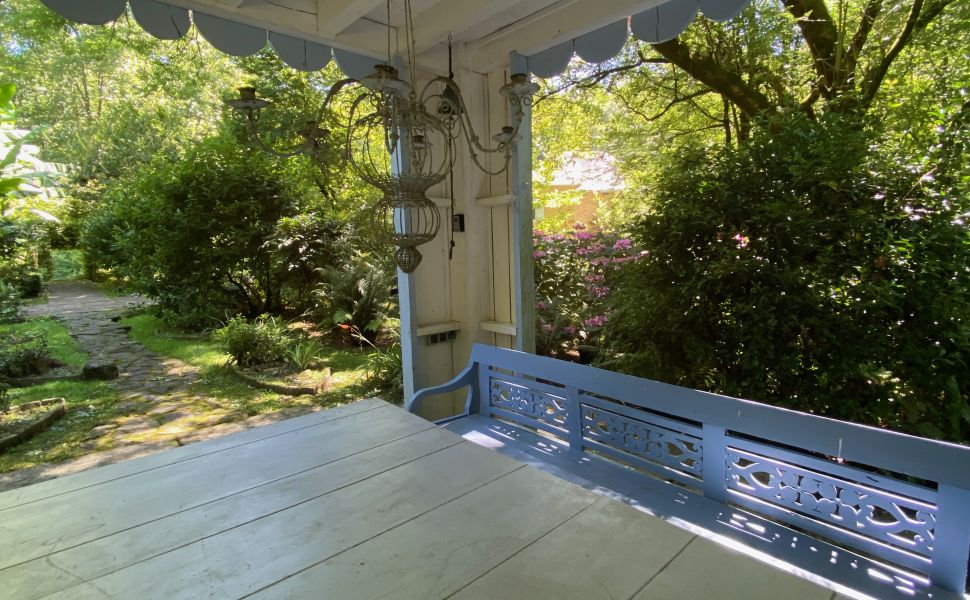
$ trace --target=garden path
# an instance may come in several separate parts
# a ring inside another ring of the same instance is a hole
[[[93,283],[81,281],[48,283],[48,303],[24,307],[27,317],[50,316],[61,321],[92,359],[103,359],[117,364],[120,378],[109,383],[117,389],[120,416],[91,430],[84,448],[89,453],[77,459],[0,475],[0,491],[13,488],[235,432],[314,411],[320,408],[304,406],[242,420],[240,415],[229,410],[219,401],[193,391],[192,386],[201,376],[199,369],[176,359],[160,356],[129,338],[126,328],[115,321],[126,311],[146,303],[144,298],[136,296],[108,296]]]

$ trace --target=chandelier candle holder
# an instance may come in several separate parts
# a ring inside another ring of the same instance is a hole
[[[340,80],[329,89],[314,119],[290,128],[290,135],[299,141],[289,147],[278,149],[264,140],[260,125],[260,115],[271,103],[258,97],[254,87],[239,88],[239,97],[228,101],[228,105],[245,124],[248,133],[260,149],[281,158],[306,155],[323,164],[336,148],[342,151],[342,156],[359,177],[382,192],[381,209],[384,218],[377,220],[384,229],[385,235],[396,247],[397,265],[406,273],[414,272],[423,257],[416,247],[434,240],[441,225],[440,212],[426,194],[431,187],[445,180],[455,167],[457,141],[464,137],[474,164],[486,174],[496,175],[508,170],[525,114],[524,108],[531,105],[538,86],[524,73],[513,74],[509,82],[499,90],[512,108],[512,123],[493,136],[494,145],[485,145],[474,130],[461,91],[453,76],[432,78],[418,94],[415,79],[416,65],[410,0],[404,1],[410,82],[402,80],[397,69],[391,66],[391,50],[389,42],[387,63],[375,65],[374,71],[365,78]],[[340,90],[355,87],[357,96],[351,102],[345,140],[334,140],[331,131],[321,126],[333,113],[332,105]],[[496,170],[483,165],[480,154],[500,155],[504,160]],[[390,16],[390,0],[386,8]]]

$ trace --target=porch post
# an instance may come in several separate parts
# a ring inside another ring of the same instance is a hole
[[[403,380],[403,392],[405,400],[414,396],[415,391],[416,370],[417,366],[415,353],[417,338],[417,320],[415,302],[415,278],[413,273],[405,273],[398,267],[397,275],[400,316],[400,334]]]
[[[515,349],[530,353],[535,353],[535,304],[536,300],[534,274],[533,249],[532,146],[532,106],[522,106],[523,118],[519,130],[519,139],[514,152],[511,168],[511,184],[514,203],[512,212],[513,222],[513,258],[515,275],[514,282],[516,336],[515,341]],[[514,52],[510,56],[511,73],[529,73],[527,58]]]
[[[418,321],[416,309],[416,281],[414,273],[406,273],[397,266],[398,293],[400,316],[400,335],[402,366],[403,392],[405,400],[413,397],[415,392],[417,365],[416,355],[417,329]],[[396,175],[402,172],[404,168],[403,162],[408,154],[402,152],[402,145],[408,141],[402,136],[397,147],[391,156],[391,164],[392,172]],[[393,222],[398,218],[402,219],[401,226],[405,231],[410,227],[410,223],[406,222],[407,215],[403,214],[391,216]]]

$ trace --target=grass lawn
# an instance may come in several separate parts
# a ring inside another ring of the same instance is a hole
[[[206,336],[185,334],[166,325],[162,320],[146,313],[123,319],[124,324],[131,326],[130,337],[158,354],[176,359],[198,368],[202,377],[185,392],[180,392],[181,400],[193,406],[190,428],[209,426],[218,422],[236,421],[252,416],[302,406],[335,406],[375,395],[365,382],[367,360],[376,351],[351,348],[323,348],[318,360],[318,368],[329,367],[333,372],[332,386],[328,391],[317,396],[290,397],[251,388],[234,376],[226,366],[228,356]],[[44,463],[59,462],[111,447],[106,437],[92,440],[91,429],[112,422],[123,422],[131,412],[112,385],[104,382],[69,381],[8,390],[12,405],[48,398],[64,397],[69,407],[68,414],[46,431],[27,442],[0,453],[0,473],[32,467]],[[67,332],[56,320],[44,318],[17,324],[0,326],[0,333],[46,333],[52,356],[67,365],[80,368],[87,358]],[[145,438],[133,441],[152,441],[149,433]]]
[[[58,462],[81,456],[89,451],[84,446],[88,435],[94,427],[108,422],[120,414],[117,407],[117,393],[111,386],[103,382],[55,382],[43,385],[9,390],[9,394],[14,404],[49,398],[64,397],[69,407],[67,415],[54,423],[50,429],[36,436],[29,441],[0,453],[0,473],[32,467],[42,463]]]
[[[20,323],[0,325],[0,336],[11,335],[17,336],[32,335],[45,335],[50,353],[53,358],[67,366],[81,368],[87,359],[87,354],[82,351],[64,326],[52,318],[37,318]]]
[[[88,451],[82,448],[91,429],[107,422],[118,415],[117,394],[111,386],[102,382],[84,382],[64,381],[26,388],[16,388],[9,390],[8,394],[13,405],[36,400],[60,397],[65,398],[70,410],[47,431],[22,444],[0,454],[0,472],[4,472],[31,467],[41,463],[62,461],[82,455]],[[53,357],[76,371],[85,363],[87,356],[70,336],[66,328],[54,319],[42,318],[16,324],[0,326],[0,334],[46,334],[50,353]]]
[[[354,401],[368,396],[372,390],[367,389],[365,364],[374,350],[323,347],[318,361],[320,368],[329,367],[333,373],[331,389],[317,396],[290,397],[267,391],[254,389],[238,379],[226,366],[229,356],[207,336],[189,334],[173,328],[160,319],[147,313],[123,319],[122,324],[131,326],[130,336],[156,353],[177,359],[201,369],[202,378],[193,388],[193,392],[217,401],[229,411],[242,418],[303,405],[332,406]]]

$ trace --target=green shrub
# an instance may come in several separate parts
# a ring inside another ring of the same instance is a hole
[[[237,315],[229,320],[226,325],[215,332],[214,337],[238,365],[244,367],[268,363],[284,358],[289,339],[287,328],[273,316],[262,315],[252,322],[247,321],[244,317]]]
[[[300,312],[313,307],[312,299],[315,286],[320,282],[322,270],[339,264],[352,253],[347,234],[347,228],[342,222],[329,217],[317,211],[292,217],[284,217],[277,221],[263,248],[269,252],[275,278],[282,290],[284,304]]]
[[[652,211],[634,227],[634,239],[648,254],[625,267],[614,297],[615,309],[605,330],[611,351],[604,365],[645,377],[921,435],[963,441],[970,439],[970,339],[967,319],[970,314],[970,239],[964,220],[970,208],[964,176],[948,180],[933,164],[907,165],[893,152],[879,152],[871,133],[856,123],[830,118],[815,122],[794,114],[736,148],[693,148],[680,153],[661,175]]]
[[[587,230],[586,226],[578,224],[564,233],[548,233],[538,230],[533,233],[536,292],[536,335],[537,353],[554,356],[561,354],[564,350],[573,351],[599,347],[602,330],[609,320],[608,306],[617,273],[624,264],[637,260],[639,256],[630,239],[608,232]]]
[[[321,268],[332,264],[344,234],[341,224],[315,210],[323,202],[321,193],[299,161],[278,161],[224,133],[198,143],[177,162],[153,164],[131,176],[112,182],[105,192],[105,203],[87,219],[80,237],[90,270],[108,270],[139,292],[155,299],[160,309],[173,316],[188,315],[180,324],[205,323],[232,313],[254,317],[262,313],[281,314],[289,309],[306,310]]]
[[[287,362],[300,370],[304,370],[311,367],[322,355],[324,350],[323,346],[318,340],[312,339],[299,339],[293,341],[285,347],[284,352]]]
[[[373,343],[382,324],[387,319],[393,275],[393,269],[386,264],[362,254],[356,254],[338,267],[328,267],[323,270],[323,280],[316,291],[317,299],[317,313],[321,321],[349,327],[358,332],[369,342]]]
[[[20,320],[20,311],[22,304],[20,292],[16,287],[0,280],[0,324],[16,322]]]
[[[10,378],[26,377],[45,373],[51,366],[52,362],[46,340],[43,336],[24,336],[4,335],[0,341],[0,376]]]
[[[11,399],[10,401],[9,391],[11,387],[9,384],[0,381],[0,413],[5,413],[9,411],[10,405]]]
[[[395,343],[386,348],[375,348],[376,351],[368,356],[365,366],[367,384],[372,388],[378,390],[382,398],[387,401],[399,403],[403,401],[404,392],[403,383],[403,372],[402,351],[400,343]]]
[[[55,250],[53,253],[53,266],[52,279],[57,280],[76,280],[83,279],[86,269],[83,253],[79,250]]]
[[[37,297],[42,291],[42,283],[45,275],[49,275],[52,268],[52,260],[48,234],[50,225],[36,218],[12,218],[0,215],[0,279],[18,288],[21,296],[30,298]]]

